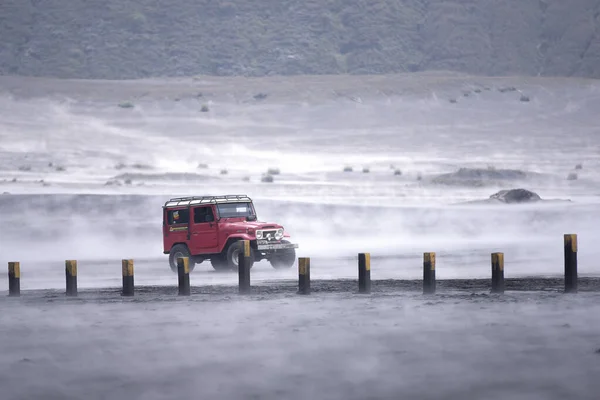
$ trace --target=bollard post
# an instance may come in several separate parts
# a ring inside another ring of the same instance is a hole
[[[8,265],[9,292],[9,296],[20,297],[20,262],[9,262]]]
[[[66,296],[77,296],[78,289],[77,284],[77,260],[66,260],[65,264],[66,282]]]
[[[436,262],[435,252],[424,253],[423,272],[423,294],[434,294],[436,290],[435,266]]]
[[[242,240],[243,247],[241,252],[239,252],[238,261],[239,292],[241,294],[245,294],[250,293],[251,289],[250,284],[250,274],[249,261],[251,253],[250,252],[250,242],[247,240]]]
[[[505,286],[504,281],[504,253],[492,253],[491,257],[492,271],[492,284],[491,293],[504,293]]]
[[[371,292],[371,287],[370,264],[370,253],[359,253],[358,258],[359,292],[367,294]]]
[[[123,285],[122,296],[134,296],[134,265],[132,259],[122,259],[122,267]]]
[[[565,293],[575,293],[578,291],[577,250],[577,234],[564,234],[564,264],[565,286]]]
[[[189,257],[177,257],[178,275],[178,281],[179,293],[178,291],[179,296],[190,296],[190,289],[189,266]]]
[[[310,258],[299,258],[298,261],[299,283],[299,294],[306,294],[306,295],[310,294],[311,289],[310,286]]]

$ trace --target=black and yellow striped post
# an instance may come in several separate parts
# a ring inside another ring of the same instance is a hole
[[[298,258],[299,285],[299,294],[310,294],[311,289],[310,286],[310,258],[304,257],[306,258]]]
[[[239,254],[238,259],[238,266],[239,288],[239,293],[244,294],[250,293],[251,289],[250,282],[250,258],[251,254],[250,249],[250,241],[246,240],[242,240],[242,250]]]
[[[504,281],[504,253],[492,253],[491,256],[492,278],[492,282],[491,293],[504,293],[505,286]]]
[[[371,292],[371,286],[370,263],[370,253],[359,253],[358,258],[358,265],[359,287],[359,293],[363,293],[367,294]]]
[[[577,250],[577,234],[564,234],[564,264],[565,286],[565,293],[575,293],[578,291]]]
[[[122,267],[123,285],[122,296],[134,296],[134,264],[132,259],[122,259]]]
[[[178,294],[181,296],[190,296],[190,289],[189,266],[189,257],[177,257],[178,277],[178,288],[179,286]]]
[[[9,296],[13,296],[16,297],[20,296],[20,262],[9,262],[8,265],[9,292]]]
[[[434,252],[428,252],[424,254],[423,271],[423,294],[434,294],[436,290],[436,278],[435,274],[436,256]]]
[[[66,296],[77,296],[78,291],[77,282],[77,260],[66,260],[65,263],[66,285]]]

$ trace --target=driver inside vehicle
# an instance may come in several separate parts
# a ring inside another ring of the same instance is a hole
[[[194,211],[194,223],[204,223],[213,222],[214,220],[214,216],[211,207],[202,207],[200,208],[196,208]]]

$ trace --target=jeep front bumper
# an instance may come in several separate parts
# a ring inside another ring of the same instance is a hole
[[[298,248],[298,244],[292,243],[266,243],[266,241],[257,241],[257,250],[261,251],[266,250],[278,250],[293,249]]]

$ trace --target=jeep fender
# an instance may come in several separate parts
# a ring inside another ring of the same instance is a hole
[[[180,244],[186,246],[188,249],[189,252],[189,248],[187,244],[188,243],[182,242],[176,242],[175,244],[174,242],[170,249],[163,252],[165,254],[170,254],[170,250],[175,246]]]
[[[256,239],[246,234],[233,234],[235,235],[230,235],[227,240],[223,247],[219,249],[220,254],[221,253],[226,249],[233,243],[240,240],[248,240],[252,242]]]

